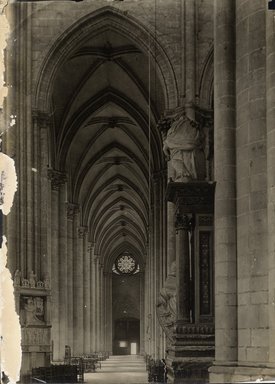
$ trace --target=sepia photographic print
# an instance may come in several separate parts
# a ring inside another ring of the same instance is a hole
[[[0,0],[0,135],[0,219],[1,224],[0,275],[0,364],[2,384],[76,383],[99,384],[140,384],[153,383],[188,384],[262,382],[275,383],[275,1],[255,0]]]

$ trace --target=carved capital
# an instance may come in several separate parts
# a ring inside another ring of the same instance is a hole
[[[198,106],[196,106],[195,109],[195,113],[196,119],[200,124],[202,126],[213,128],[214,126],[214,111],[210,109],[205,109]]]
[[[83,239],[86,235],[88,231],[88,228],[86,226],[82,226],[78,228],[78,237],[81,239]]]
[[[183,230],[188,231],[190,230],[192,226],[191,225],[191,220],[189,216],[185,214],[181,214],[179,212],[176,216],[175,225],[176,230]]]
[[[65,173],[64,172],[56,171],[58,170],[49,169],[48,172],[48,177],[51,182],[52,190],[58,191],[59,190],[61,186],[65,184],[67,180],[67,177]]]
[[[68,220],[73,221],[74,217],[79,213],[79,205],[77,204],[68,202],[67,204],[66,202],[67,214],[67,218]]]

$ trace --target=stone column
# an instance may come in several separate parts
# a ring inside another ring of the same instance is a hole
[[[100,351],[104,351],[104,330],[105,326],[104,305],[106,304],[104,298],[104,293],[103,274],[103,264],[100,263],[99,268],[99,302],[100,322],[100,326],[99,330],[100,340]]]
[[[144,315],[145,333],[145,353],[148,354],[149,354],[149,320],[148,316],[150,312],[149,309],[149,302],[148,298],[149,288],[149,282],[148,263],[148,252],[147,254],[144,258],[146,261],[145,269],[144,274],[145,278],[144,279],[144,297],[145,305],[144,303],[145,309]]]
[[[67,309],[68,303],[67,299],[68,295],[67,288],[68,290],[67,281],[67,273],[68,269],[67,262],[67,212],[65,200],[66,200],[66,191],[67,185],[62,185],[60,189],[59,198],[59,261],[59,309],[58,307],[59,315],[59,359],[64,362],[65,350],[65,345],[67,344],[68,332],[68,318]]]
[[[156,314],[156,302],[159,292],[160,268],[161,263],[160,234],[160,174],[156,173],[153,178],[154,198],[154,221],[153,244],[153,267],[152,271],[153,277],[153,284],[152,288],[153,292],[153,308],[154,330],[154,346],[155,358],[158,359],[160,358],[160,346],[159,327],[159,323]]]
[[[84,253],[83,274],[83,280],[84,308],[84,352],[88,354],[89,353],[91,352],[90,337],[90,327],[91,323],[90,312],[90,302],[91,286],[90,263],[90,256],[92,248],[92,244],[89,242],[85,241]]]
[[[99,259],[97,255],[95,258],[95,345],[96,351],[99,351],[100,343],[100,301],[99,292]]]
[[[189,240],[190,218],[185,214],[177,214],[176,219],[175,227],[177,232],[176,239],[176,256],[177,278],[177,322],[184,323],[190,323],[190,273],[189,244]]]
[[[96,298],[95,293],[96,289],[95,274],[95,264],[94,249],[94,245],[96,244],[93,244],[91,252],[91,261],[90,265],[91,269],[91,293],[90,297],[91,301],[91,312],[90,316],[91,322],[90,328],[91,332],[90,343],[91,347],[91,351],[94,352],[96,349],[95,339],[96,337],[96,327],[95,329],[96,321]]]
[[[215,308],[216,340],[216,364],[231,364],[237,360],[237,312],[236,289],[236,179],[235,145],[236,127],[235,119],[236,115],[235,102],[235,2],[228,0],[215,0],[214,5],[215,28],[214,33],[214,89],[215,101],[214,111],[215,177],[216,183],[215,204]]]
[[[49,233],[49,228],[51,228],[51,211],[50,192],[48,182],[48,175],[47,175],[49,163],[49,142],[48,138],[49,132],[52,126],[52,122],[50,116],[38,113],[36,117],[37,121],[37,125],[40,130],[40,150],[41,154],[39,170],[38,171],[40,174],[40,203],[38,209],[40,212],[40,248],[39,252],[40,256],[40,270],[41,278],[45,278],[46,274],[50,274],[50,254],[51,250],[49,244],[51,240],[51,237]]]
[[[74,355],[82,355],[84,351],[83,345],[84,341],[84,309],[83,286],[83,243],[87,228],[82,226],[78,226],[77,231],[78,236],[77,241],[77,245],[74,260],[75,260],[74,269],[74,289],[75,293],[74,308]]]
[[[53,360],[58,361],[62,359],[60,348],[60,304],[60,292],[61,288],[60,279],[60,252],[61,250],[59,241],[60,237],[60,223],[61,225],[59,208],[60,202],[59,198],[60,190],[66,181],[66,176],[64,173],[54,170],[48,170],[48,176],[51,181],[52,192],[51,197],[51,236],[51,277],[52,299],[52,329],[53,351]]]
[[[73,309],[75,304],[74,299],[74,275],[73,277],[74,264],[73,260],[75,255],[73,247],[76,238],[74,230],[74,222],[76,214],[79,212],[79,208],[77,204],[71,203],[67,203],[67,296],[68,300],[67,315],[67,323],[68,333],[67,344],[73,349],[73,330],[74,326],[73,313]]]
[[[275,243],[274,239],[275,229],[275,213],[274,209],[275,197],[275,175],[274,171],[275,157],[275,15],[274,11],[266,11],[266,47],[267,51],[266,70],[266,82],[267,122],[266,120],[267,128],[267,187],[268,207],[267,211],[268,225],[268,249],[269,285],[268,289],[269,293],[269,359],[274,368],[275,358],[275,261],[274,257],[275,251]]]
[[[195,29],[195,0],[184,0],[184,20],[183,24],[184,26],[184,45],[185,58],[184,56],[185,64],[185,96],[185,109],[188,116],[194,120],[195,118],[194,112],[195,94],[196,72],[196,64],[195,60],[196,56],[196,38],[193,37],[196,36]]]
[[[151,325],[151,337],[150,344],[151,354],[155,360],[156,358],[156,324],[155,301],[156,294],[155,289],[155,265],[154,242],[154,208],[152,205],[151,209],[151,213],[150,217],[151,221],[150,227],[151,229],[149,245],[149,269],[150,273],[149,277],[150,285],[149,297],[150,303]]]
[[[139,273],[140,277],[140,352],[138,352],[142,355],[144,354],[145,348],[144,343],[146,335],[145,334],[145,328],[144,315],[145,311],[144,309],[145,305],[144,300],[144,292],[145,278],[144,273],[143,271]]]
[[[112,350],[112,272],[104,272],[105,290],[105,306],[104,304],[105,310],[104,309],[105,317],[105,326],[104,330],[105,338],[105,350],[111,352]]]

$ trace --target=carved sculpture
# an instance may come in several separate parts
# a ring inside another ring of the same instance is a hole
[[[20,318],[21,316],[22,325],[28,326],[33,325],[40,325],[44,324],[44,303],[42,298],[40,297],[27,297],[25,298],[24,299],[23,306]]]
[[[168,131],[164,143],[163,150],[168,160],[171,160],[171,164],[175,171],[175,182],[185,182],[198,179],[195,161],[195,151],[201,146],[201,134],[197,123],[189,118],[184,114],[181,113],[174,121]]]
[[[50,280],[49,273],[46,273],[45,276],[44,281],[44,285],[45,289],[50,289]]]
[[[35,288],[36,284],[36,276],[32,270],[29,275],[29,283],[31,288]]]
[[[21,273],[18,269],[15,271],[14,278],[14,286],[20,286],[21,282]]]
[[[174,341],[173,340],[173,332],[176,319],[176,262],[172,262],[170,273],[168,275],[163,288],[160,291],[159,300],[157,304],[157,314],[159,322],[170,342]]]

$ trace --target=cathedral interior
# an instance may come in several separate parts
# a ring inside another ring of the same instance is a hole
[[[18,1],[7,3],[5,11],[11,28],[5,51],[5,81],[9,89],[1,115],[4,126],[11,126],[2,135],[2,151],[14,160],[18,183],[11,212],[3,221],[8,247],[8,267],[13,279],[16,310],[20,318],[22,358],[21,381],[27,383],[34,369],[63,364],[68,358],[98,354],[113,356],[139,355],[154,362],[165,361],[168,383],[223,383],[275,378],[275,22],[275,14],[266,0],[52,0]],[[11,116],[17,119],[10,125]]]

